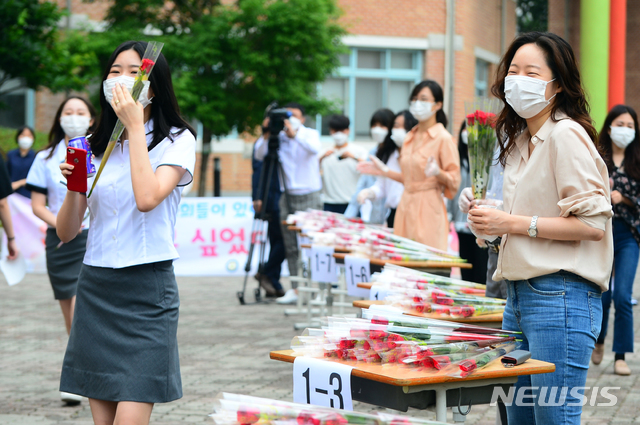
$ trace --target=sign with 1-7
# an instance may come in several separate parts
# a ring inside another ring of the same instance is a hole
[[[334,252],[334,247],[316,245],[312,245],[310,254],[311,266],[311,277],[313,281],[327,283],[337,283],[336,262],[333,256]]]

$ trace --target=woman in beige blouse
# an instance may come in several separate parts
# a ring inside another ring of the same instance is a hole
[[[504,211],[474,208],[469,213],[473,232],[502,237],[495,280],[507,279],[508,299],[503,321],[503,328],[522,332],[521,349],[530,350],[532,358],[555,363],[555,373],[519,377],[515,391],[525,391],[527,406],[513,404],[507,407],[510,424],[580,424],[582,400],[590,357],[600,330],[602,315],[601,292],[607,290],[613,257],[610,193],[607,169],[595,146],[596,132],[592,124],[577,64],[570,45],[559,36],[549,33],[526,33],[514,41],[501,61],[492,93],[506,104],[495,125],[501,150],[499,159],[504,166]]]
[[[420,123],[407,134],[402,147],[402,152],[399,159],[401,172],[393,171],[379,162],[361,163],[358,168],[361,172],[385,176],[404,184],[404,191],[396,212],[394,227],[394,233],[446,252],[449,229],[444,198],[452,199],[456,195],[460,179],[460,167],[457,146],[452,136],[445,128],[447,119],[442,109],[443,99],[443,90],[437,82],[430,80],[425,80],[415,86],[410,97],[410,112]]]

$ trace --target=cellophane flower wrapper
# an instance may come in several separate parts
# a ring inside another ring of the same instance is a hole
[[[132,98],[137,100],[144,86],[145,81],[147,81],[165,43],[155,42],[149,42],[142,59],[142,63],[136,76],[134,84],[131,93]],[[119,118],[110,137],[110,138],[91,188],[87,197],[90,197],[101,175],[103,169],[106,164],[111,153],[116,143],[122,134],[125,128]]]
[[[466,262],[458,256],[416,242],[393,234],[391,229],[373,225],[368,225],[348,219],[339,214],[315,210],[299,211],[287,217],[288,224],[301,228],[314,244],[329,246],[349,250],[353,253],[364,257],[398,261],[427,261],[450,262]]]
[[[341,410],[327,407],[285,402],[276,400],[225,393],[219,393],[214,401],[214,413],[210,415],[217,425],[359,425],[443,425],[442,423],[382,413],[372,414]]]
[[[492,164],[496,146],[495,122],[501,106],[499,99],[493,98],[475,98],[472,102],[465,102],[467,123],[469,164],[473,193],[475,199],[485,199],[489,180],[490,168]]]
[[[369,363],[394,364],[409,366],[425,366],[425,356],[460,353],[464,352],[469,356],[492,345],[514,340],[514,336],[506,335],[503,330],[478,327],[483,333],[474,332],[453,330],[449,321],[440,326],[437,320],[431,318],[428,325],[413,326],[399,326],[395,322],[382,324],[379,318],[375,320],[338,317],[327,317],[325,326],[321,328],[306,328],[302,335],[292,338],[291,347],[296,356],[307,356],[320,358]],[[411,323],[401,323],[407,325]]]
[[[447,374],[449,376],[461,378],[465,378],[474,373],[486,367],[506,354],[516,349],[517,343],[515,342],[510,342],[494,349],[457,362],[451,365]]]

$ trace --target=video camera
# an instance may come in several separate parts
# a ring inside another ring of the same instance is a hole
[[[269,119],[269,132],[270,136],[269,141],[269,151],[277,151],[279,148],[279,134],[284,128],[284,121],[292,116],[291,112],[284,108],[279,108],[277,102],[272,102],[267,108],[266,115]]]

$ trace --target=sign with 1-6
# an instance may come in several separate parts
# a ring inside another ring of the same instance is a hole
[[[294,359],[293,376],[293,382],[294,402],[310,404],[347,410],[353,410],[353,403],[351,389],[351,375],[352,367],[342,364],[303,356],[299,356]]]
[[[311,277],[313,281],[327,283],[337,283],[336,262],[333,256],[334,252],[334,247],[316,245],[312,245],[310,254],[311,266]]]
[[[370,282],[370,262],[368,258],[363,258],[347,255],[345,258],[345,273],[348,295],[356,297],[367,298],[369,297],[369,290],[357,287],[357,283]]]

